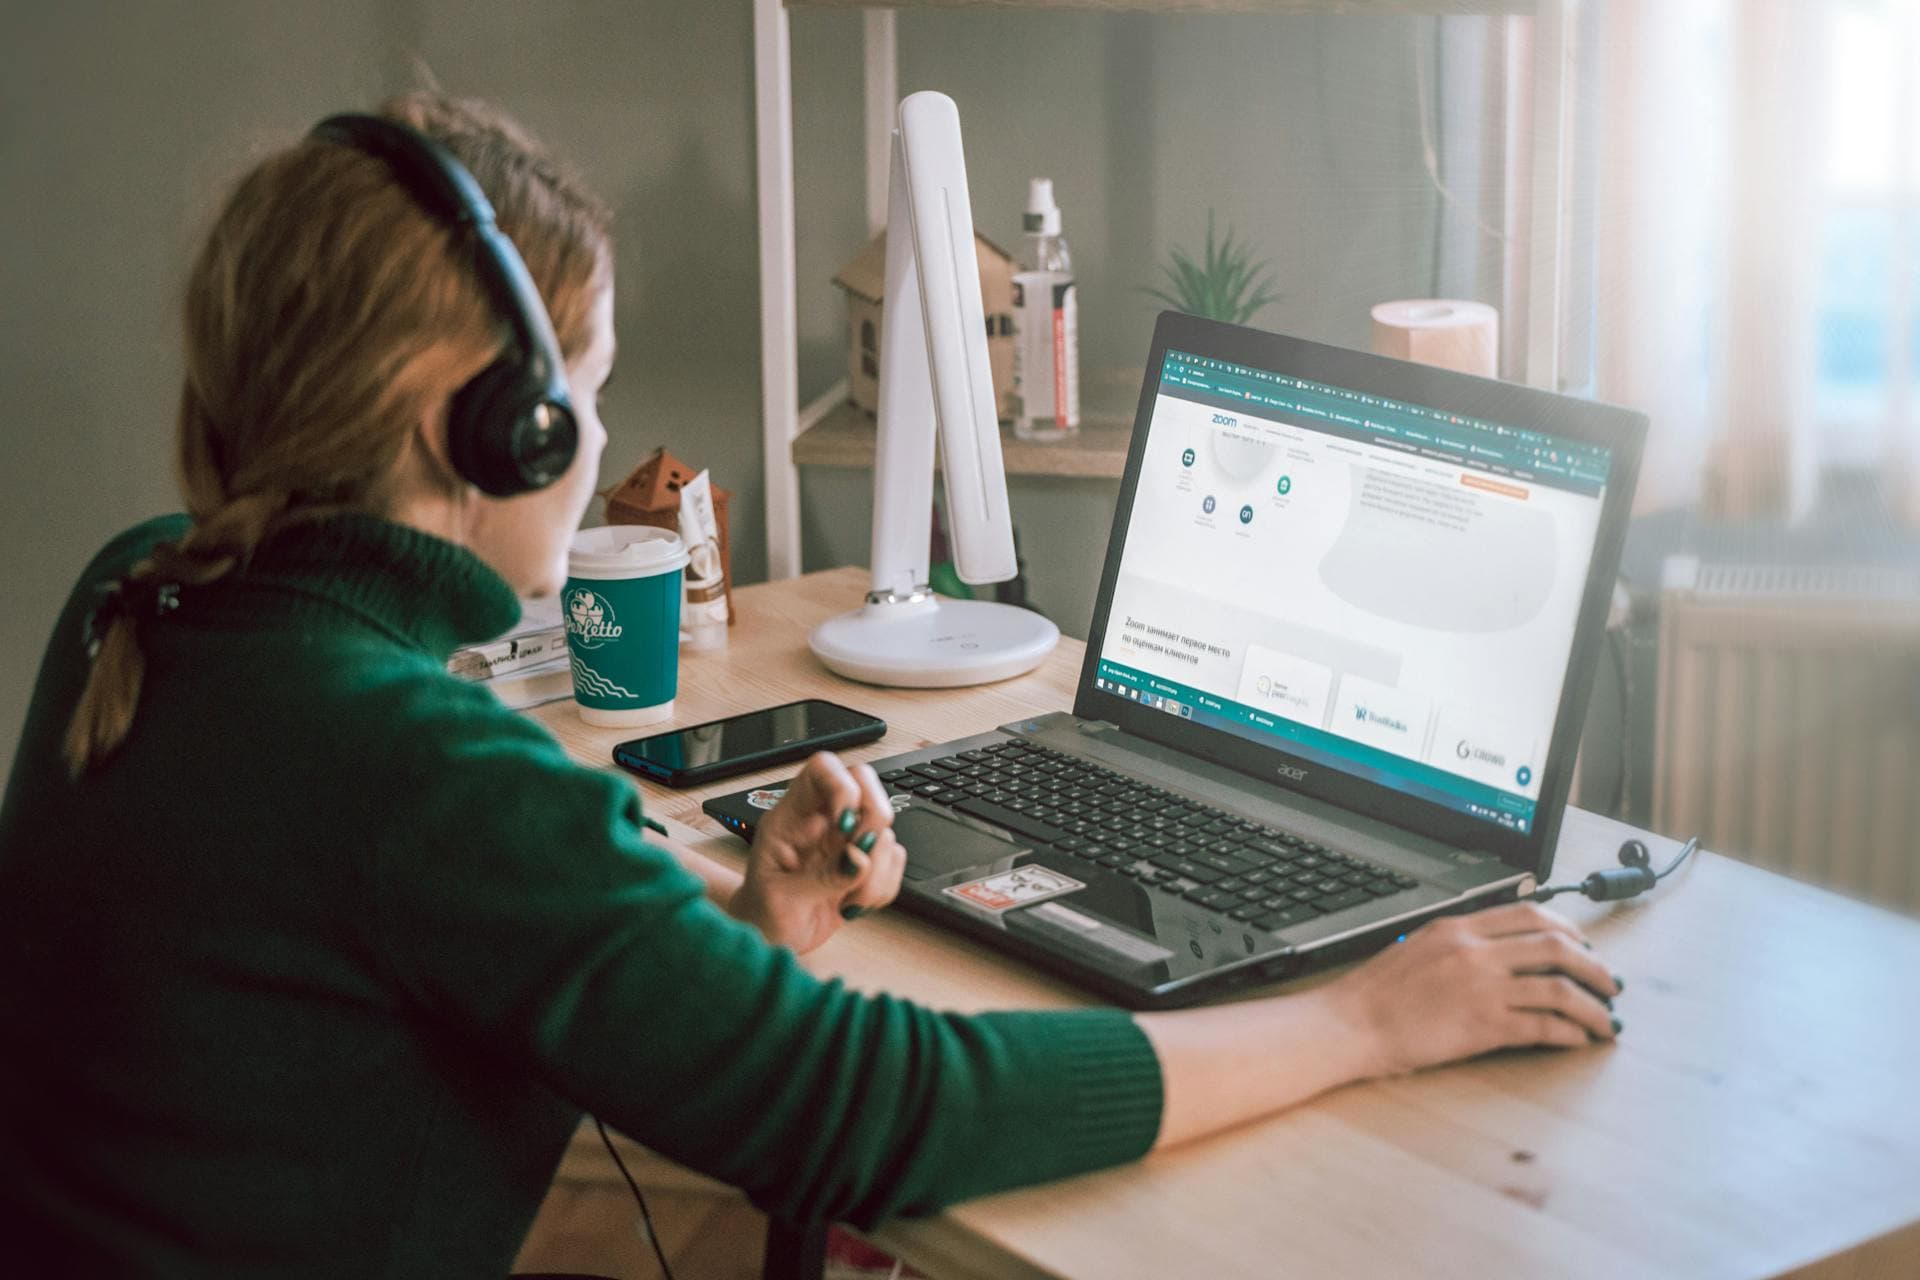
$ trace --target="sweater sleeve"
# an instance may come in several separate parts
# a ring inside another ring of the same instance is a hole
[[[401,822],[372,846],[377,938],[406,997],[465,1033],[516,1056],[562,1095],[675,1161],[742,1188],[766,1211],[795,1220],[841,1219],[868,1226],[889,1215],[930,1212],[952,1201],[1125,1162],[1145,1153],[1159,1128],[1162,1082],[1152,1047],[1128,1014],[1112,1009],[955,1015],[817,980],[751,928],[724,915],[670,855],[644,842],[636,792],[623,778],[575,766],[541,726],[499,708],[484,691],[436,686],[436,710],[413,727]]]

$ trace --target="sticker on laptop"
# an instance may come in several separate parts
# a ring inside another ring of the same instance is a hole
[[[766,788],[750,791],[746,797],[747,803],[753,808],[764,811],[774,809],[785,794],[785,788]],[[889,797],[890,803],[895,810],[909,808],[914,798],[907,794],[896,794]]]
[[[1085,888],[1083,883],[1037,864],[1030,864],[946,889],[944,893],[991,911],[998,912]]]

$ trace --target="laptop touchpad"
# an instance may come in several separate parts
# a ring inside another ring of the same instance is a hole
[[[1010,866],[1016,857],[1030,851],[1030,847],[997,837],[927,809],[909,808],[897,813],[893,826],[896,837],[908,852],[904,875],[911,880],[930,879],[972,869],[991,869]]]

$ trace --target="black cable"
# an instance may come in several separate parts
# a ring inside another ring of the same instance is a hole
[[[594,1123],[604,1144],[630,1189],[639,1207],[647,1232],[648,1239],[654,1251],[665,1280],[674,1280],[673,1274],[661,1248],[657,1233],[643,1195],[611,1141],[606,1128],[599,1118],[594,1116]]]
[[[1694,836],[1688,840],[1666,868],[1656,873],[1651,868],[1651,859],[1645,844],[1637,838],[1630,838],[1621,845],[1618,855],[1621,867],[1592,872],[1582,882],[1542,887],[1527,896],[1530,901],[1543,902],[1561,894],[1575,892],[1595,901],[1615,901],[1634,897],[1651,889],[1660,880],[1669,875],[1699,847],[1700,837]]]
[[[1675,871],[1683,860],[1695,852],[1699,844],[1699,837],[1694,837],[1687,842],[1666,868],[1655,874],[1656,882]],[[1640,845],[1641,855],[1645,856],[1644,845]],[[1632,844],[1638,845],[1639,841],[1633,841]]]

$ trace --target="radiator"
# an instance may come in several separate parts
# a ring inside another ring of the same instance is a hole
[[[1661,604],[1652,810],[1656,829],[1671,835],[1702,834],[1704,847],[1820,885],[1920,914],[1920,573],[1901,569],[1797,568],[1712,564],[1677,556],[1666,565]]]

